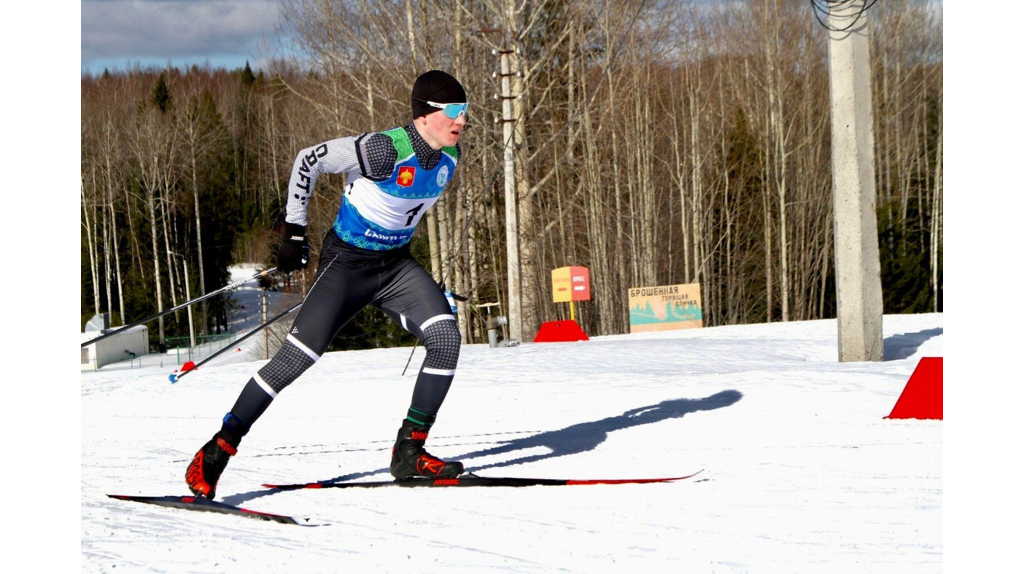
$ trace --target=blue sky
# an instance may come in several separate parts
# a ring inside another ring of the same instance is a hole
[[[185,66],[208,63],[213,67],[241,68],[247,60],[256,69],[277,48],[277,38],[274,27],[278,22],[279,0],[81,0],[81,73],[102,73],[103,69],[122,70],[131,65],[152,66]]]

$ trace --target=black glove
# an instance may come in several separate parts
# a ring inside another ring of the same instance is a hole
[[[306,227],[299,224],[285,223],[284,237],[278,252],[278,271],[285,273],[307,268],[309,259],[309,245],[306,236]]]

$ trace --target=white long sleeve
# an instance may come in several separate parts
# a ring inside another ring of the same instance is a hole
[[[308,203],[312,196],[316,182],[320,174],[327,173],[333,174],[353,172],[360,173],[359,159],[356,148],[357,136],[351,136],[332,140],[301,150],[295,159],[288,187],[285,221],[291,223],[305,226]]]

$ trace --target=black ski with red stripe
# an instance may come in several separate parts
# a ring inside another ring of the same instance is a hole
[[[289,516],[268,513],[244,508],[210,500],[201,497],[191,496],[149,496],[119,495],[107,494],[108,497],[121,500],[138,502],[179,509],[225,514],[284,524],[308,525],[308,519],[299,519]]]
[[[283,490],[342,488],[417,487],[515,487],[548,486],[598,485],[659,483],[672,482],[691,478],[703,471],[684,476],[663,478],[601,479],[561,479],[505,477],[483,477],[471,474],[454,478],[434,479],[425,478],[396,481],[350,482],[323,482],[288,484],[263,484],[264,487]]]

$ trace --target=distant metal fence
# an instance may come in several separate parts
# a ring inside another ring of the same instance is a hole
[[[168,349],[167,354],[176,356],[178,364],[188,361],[195,361],[210,355],[229,345],[237,339],[237,333],[232,332],[219,334],[208,334],[196,336],[196,344],[193,348],[190,337],[169,337],[165,339]]]

